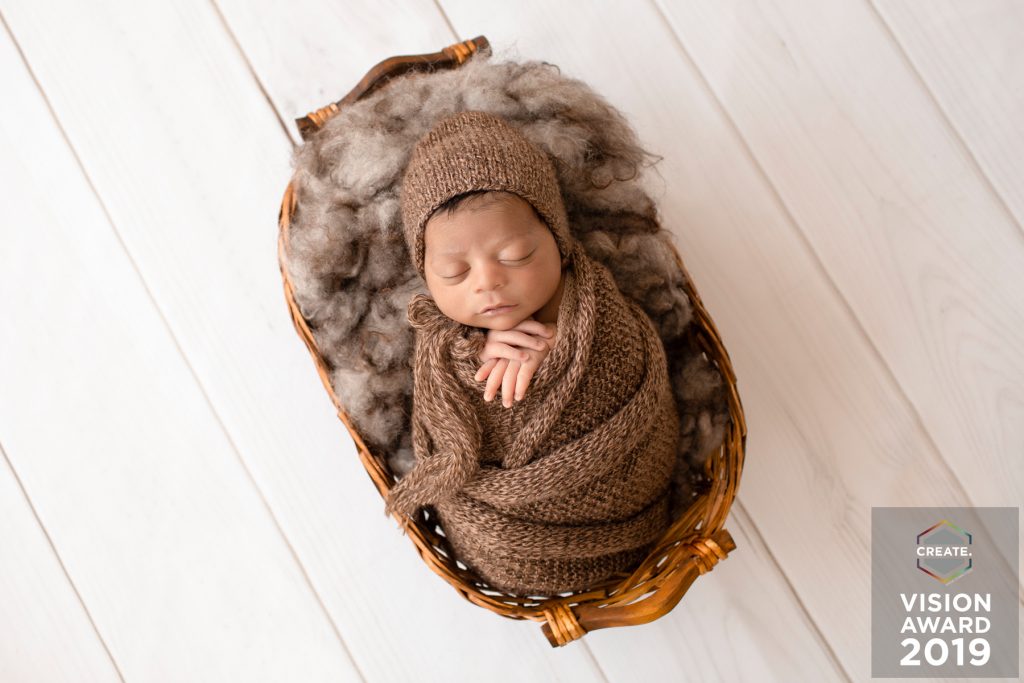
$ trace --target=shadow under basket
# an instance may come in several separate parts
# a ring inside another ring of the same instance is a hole
[[[649,554],[632,573],[618,575],[588,589],[551,596],[516,597],[494,590],[457,560],[430,507],[422,508],[415,522],[394,516],[401,522],[424,562],[469,601],[507,618],[538,621],[551,646],[562,646],[596,629],[649,623],[672,610],[697,577],[706,573],[737,546],[723,526],[737,490],[743,464],[746,435],[744,416],[729,356],[675,248],[671,247],[680,270],[685,274],[685,284],[694,312],[692,325],[697,344],[726,380],[730,419],[723,442],[708,458],[703,472],[712,483],[671,526]],[[285,296],[295,328],[309,350],[325,388],[356,445],[362,463],[383,498],[397,481],[382,454],[371,454],[329,382],[329,370],[294,296],[294,286],[286,267],[289,226],[298,201],[289,182],[279,213],[278,255]],[[391,57],[374,66],[345,97],[297,120],[300,133],[305,140],[341,109],[385,85],[388,80],[410,71],[459,68],[475,51],[491,51],[486,37],[480,36],[429,54]]]

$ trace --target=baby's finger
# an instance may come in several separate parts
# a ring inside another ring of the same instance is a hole
[[[537,368],[536,364],[524,364],[520,370],[516,381],[515,394],[515,401],[521,401],[531,380],[535,373]]]
[[[510,360],[524,361],[529,359],[529,354],[524,350],[502,342],[494,341],[487,344],[485,351],[486,357],[495,357]],[[532,348],[532,344],[528,345]]]
[[[499,359],[493,368],[486,385],[484,395],[484,401],[491,401],[495,396],[500,385],[507,366],[509,362],[507,359]]]
[[[503,376],[502,385],[502,398],[503,406],[507,408],[512,406],[513,402],[513,397],[515,389],[516,379],[520,369],[518,361],[511,361]]]
[[[553,333],[550,326],[530,318],[524,320],[514,327],[513,330],[520,330],[527,333],[541,336],[547,338],[553,337]]]
[[[546,347],[545,339],[525,332],[512,329],[513,330],[499,331],[494,332],[493,337],[495,341],[524,348],[532,348],[536,350],[544,350]]]
[[[482,366],[478,370],[475,376],[475,380],[479,382],[487,378],[496,364],[498,360],[497,358],[491,358],[484,362]]]

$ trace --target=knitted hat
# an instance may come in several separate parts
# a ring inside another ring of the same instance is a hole
[[[551,230],[565,265],[572,250],[573,243],[559,185],[550,159],[502,117],[480,111],[464,111],[440,119],[416,144],[402,179],[400,199],[404,233],[410,256],[420,275],[424,276],[424,236],[426,223],[433,211],[452,197],[473,190],[510,191],[530,203]]]

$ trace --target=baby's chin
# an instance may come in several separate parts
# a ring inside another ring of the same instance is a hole
[[[509,314],[500,316],[496,318],[491,318],[481,315],[474,316],[474,320],[469,322],[463,321],[459,321],[469,326],[475,326],[483,329],[503,331],[512,329],[525,320],[531,317],[533,313],[524,313],[523,311],[513,310]]]
[[[500,323],[493,323],[489,322],[482,325],[477,326],[485,329],[501,331],[512,329],[518,325],[526,319],[526,317]]]
[[[494,317],[471,313],[466,315],[462,315],[455,312],[441,309],[442,313],[450,319],[466,326],[492,330],[508,330],[515,327],[525,320],[536,314],[539,309],[533,310],[520,304],[507,313]]]

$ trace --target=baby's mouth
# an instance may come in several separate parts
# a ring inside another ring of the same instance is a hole
[[[510,310],[516,306],[516,304],[510,304],[487,309],[481,312],[482,315],[488,316],[499,315],[504,313]]]

